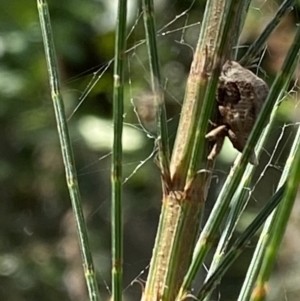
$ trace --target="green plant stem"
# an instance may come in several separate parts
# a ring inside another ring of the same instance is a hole
[[[210,180],[210,173],[206,171],[196,173],[187,180],[187,175],[195,138],[196,131],[205,94],[208,78],[207,73],[215,69],[216,65],[221,65],[220,58],[216,59],[215,53],[219,46],[218,31],[224,29],[221,25],[225,11],[223,6],[231,4],[227,1],[216,1],[210,0],[207,4],[202,28],[187,84],[184,103],[182,111],[180,123],[172,156],[172,162],[170,167],[171,181],[162,185],[166,188],[163,196],[162,207],[158,230],[147,281],[143,297],[144,301],[161,299],[165,301],[174,300],[191,259],[193,247],[198,231],[208,187]]]
[[[216,89],[216,81],[222,65],[231,52],[231,42],[228,38],[224,46],[226,55],[220,58],[221,53],[219,52],[217,57],[216,51],[219,49],[226,18],[231,1],[213,0],[207,1],[202,27],[191,67],[190,74],[187,82],[183,106],[180,120],[171,161],[171,177],[181,182],[176,185],[184,187],[186,183],[186,176],[188,170],[195,169],[196,162],[199,162],[199,157],[205,156],[204,151],[207,145],[205,135],[207,131],[209,119],[213,110],[213,100],[206,104],[204,101],[207,88],[208,78],[208,73],[215,72],[210,78],[210,94],[214,96]],[[198,152],[198,160],[195,159],[197,155],[192,155],[194,151]],[[192,170],[188,180],[193,180]],[[198,128],[198,135],[196,140],[196,134]],[[208,102],[208,97],[205,101]],[[203,126],[200,129],[199,125]],[[204,112],[204,105],[206,110]],[[202,113],[202,120],[200,116]]]
[[[162,87],[162,83],[158,53],[156,35],[156,29],[154,15],[154,7],[153,0],[143,0],[143,8],[144,24],[146,32],[146,38],[149,60],[151,79],[151,83],[154,101],[156,105],[157,138],[159,157],[160,168],[165,182],[170,183],[170,171],[169,173],[170,156],[168,140],[168,135],[167,122],[166,111],[164,101],[164,92]]]
[[[281,201],[287,185],[283,185],[272,197],[268,203],[247,228],[241,236],[237,240],[223,259],[218,267],[212,275],[207,280],[199,291],[197,295],[197,300],[203,300],[214,288],[228,269],[232,264],[239,256],[253,237],[257,231],[262,225],[267,218],[278,205]]]
[[[262,263],[252,295],[250,299],[252,301],[261,301],[265,299],[268,292],[267,287],[267,283],[271,274],[273,266],[276,260],[280,245],[295,201],[300,181],[300,126],[298,126],[298,130],[295,137],[287,162],[280,181],[279,186],[282,185],[283,181],[287,180],[288,182],[287,188],[282,203],[268,220],[264,228],[257,247],[262,252],[256,251],[261,256],[256,259]],[[240,300],[249,300],[248,295],[244,295],[248,298]]]
[[[271,20],[262,33],[253,44],[249,47],[247,51],[240,61],[240,64],[246,66],[250,65],[265,44],[267,40],[279,23],[284,15],[289,12],[292,8],[296,1],[294,0],[285,0],[281,5],[273,19]]]
[[[276,216],[274,211],[268,218],[265,223],[258,242],[252,257],[252,259],[247,272],[243,285],[238,298],[238,301],[244,301],[249,300],[252,292],[255,281],[257,278],[262,262],[264,258],[265,252],[266,247],[271,230],[274,226],[275,216]],[[291,166],[292,161],[288,160],[286,164],[279,183],[277,189],[283,185],[287,178],[288,173]],[[289,157],[293,157],[295,150],[295,144],[299,143],[299,139],[300,131],[298,127],[298,132],[295,138],[294,146],[292,148]],[[260,289],[260,293],[264,291],[264,289]],[[278,210],[276,208],[276,213]]]
[[[235,193],[231,202],[231,208],[223,230],[216,250],[208,272],[205,280],[209,279],[219,265],[226,253],[228,245],[238,222],[240,218],[250,199],[251,194],[249,193],[251,180],[256,168],[255,166],[248,164],[247,168]],[[267,127],[263,132],[258,142],[255,152],[259,158],[261,153],[263,150],[263,146],[272,129],[272,126],[275,120],[275,117],[279,107],[279,103],[281,100],[281,95],[279,95],[277,99],[277,105],[273,109],[270,120],[270,122]],[[206,296],[205,301],[210,299],[210,294]],[[284,90],[283,89],[281,93],[282,95]],[[249,186],[249,189],[245,188]]]
[[[114,134],[112,156],[111,174],[112,192],[111,217],[112,219],[112,301],[122,301],[123,273],[123,247],[122,202],[122,140],[123,124],[124,102],[124,70],[126,55],[126,30],[127,8],[127,0],[119,0],[118,4],[117,23],[115,42],[114,78],[113,95],[113,112]]]
[[[274,212],[265,223],[264,227],[261,234],[252,258],[253,258],[250,264],[242,287],[239,295],[238,300],[239,301],[249,300],[253,286],[258,274],[264,254],[266,242],[269,235],[269,231],[272,227],[271,222],[274,218]],[[264,137],[268,135],[270,131],[280,104],[281,102],[281,96],[280,94],[277,101],[277,105],[273,109],[271,116],[270,121],[267,128],[264,133]],[[294,73],[294,71],[297,65],[296,61],[292,69],[291,68],[290,76],[281,91],[281,95],[285,91]],[[286,164],[278,187],[280,187],[286,179],[287,172],[290,168],[289,164]]]
[[[207,84],[207,88],[203,97],[204,98],[200,116],[199,121],[196,123],[197,127],[194,146],[191,156],[188,173],[188,181],[191,181],[195,175],[198,165],[199,157],[202,158],[206,142],[205,135],[207,132],[207,128],[209,121],[211,115],[215,106],[215,98],[217,86],[219,81],[219,77],[222,65],[225,60],[230,58],[231,49],[228,45],[228,33],[231,32],[232,22],[233,17],[236,13],[236,6],[241,4],[241,1],[231,1],[231,5],[228,7],[228,11],[227,16],[219,31],[217,46],[215,53],[216,61],[217,59],[216,65],[212,72],[210,79]],[[236,38],[234,41],[238,39]]]
[[[240,1],[240,5],[242,5],[241,9],[239,10],[240,12],[241,17],[240,17],[238,22],[235,26],[235,28],[234,32],[236,35],[236,41],[233,46],[237,46],[239,38],[245,23],[246,18],[250,7],[251,1],[252,0],[242,0],[244,1]],[[237,47],[233,50],[233,53],[232,58],[235,62],[237,59],[237,57],[239,48]]]
[[[163,203],[159,226],[159,236],[156,240],[143,300],[174,300],[191,259],[195,239],[197,235],[210,182],[214,162],[206,160],[208,149],[208,144],[205,138],[211,113],[216,108],[214,100],[217,83],[222,64],[230,57],[235,35],[230,35],[229,32],[236,31],[235,22],[226,17],[233,11],[239,16],[239,9],[243,9],[238,0],[228,1],[218,1],[212,0],[207,3],[202,27],[186,87],[185,97],[170,166],[171,182],[166,184],[166,193],[163,198]],[[205,168],[198,171],[199,160],[206,163]],[[225,38],[225,32],[231,39]]]
[[[216,90],[219,80],[220,68],[221,64],[214,69],[212,73],[211,78],[207,86],[207,92],[204,99],[202,113],[199,120],[196,135],[194,147],[190,163],[188,176],[188,180],[191,180],[194,175],[197,164],[198,158],[203,155],[204,145],[206,142],[204,138],[207,130],[207,125],[209,121],[209,116],[211,116],[212,108],[215,105],[214,102]],[[226,41],[228,38],[228,34],[232,25],[232,20],[237,10],[236,6],[241,5],[240,1],[236,2],[232,0],[231,5],[228,10],[228,14],[224,25],[223,32],[221,29],[219,32],[220,45],[216,52],[216,56],[221,62],[225,60],[221,58],[225,56],[227,51],[227,59],[231,50],[226,49]],[[179,295],[177,297],[178,301],[187,293],[191,286],[192,280],[189,276],[189,274],[187,274],[180,289]],[[209,181],[207,176],[203,182]],[[238,10],[243,10],[242,6]],[[241,19],[239,23],[243,23]]]
[[[84,272],[89,294],[90,301],[96,301],[100,299],[92,257],[90,249],[86,227],[81,203],[81,199],[73,155],[64,108],[64,106],[60,90],[59,83],[58,68],[57,64],[51,26],[50,17],[46,0],[37,0],[37,4],[42,32],[50,83],[51,93],[54,109],[58,133],[66,175],[66,179],[76,223],[83,264]]]

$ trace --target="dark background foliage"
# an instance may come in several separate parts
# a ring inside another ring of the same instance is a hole
[[[0,6],[0,216],[0,300],[20,301],[25,300],[87,300],[74,222],[66,185],[50,95],[43,46],[35,1],[20,1],[2,0]],[[49,4],[62,84],[62,88],[76,160],[90,240],[96,266],[102,296],[109,299],[110,275],[110,168],[109,144],[106,139],[111,131],[113,70],[111,61],[114,55],[115,1],[93,0],[83,1],[77,0],[67,1],[49,0]],[[153,150],[153,140],[150,135],[154,131],[148,67],[145,45],[137,46],[145,37],[138,1],[130,1],[128,30],[133,29],[128,39],[128,61],[125,104],[126,138],[124,157],[124,178],[131,177],[124,185],[124,226],[125,230],[124,257],[125,296],[137,300],[141,293],[141,286],[130,283],[141,273],[140,277],[145,280],[159,215],[161,193],[159,171],[153,162],[154,156],[146,160]],[[156,1],[159,50],[166,90],[166,103],[168,112],[171,144],[174,139],[187,77],[204,7],[205,1],[181,1]],[[266,199],[274,190],[291,143],[289,134],[293,131],[291,127],[286,129],[284,137],[263,179],[259,182],[248,212],[241,222],[240,229],[263,204]],[[270,84],[280,66],[292,39],[298,14],[292,11],[269,41],[262,65],[267,75],[262,75]],[[278,7],[275,1],[254,1],[241,40],[241,45],[248,45],[256,38]],[[249,247],[249,251],[226,277],[221,288],[224,300],[231,300],[242,280],[253,249]],[[266,166],[282,128],[282,122],[295,122],[296,115],[293,104],[285,103],[282,109],[275,129],[263,155],[258,173]],[[207,209],[207,213],[233,161],[232,150],[227,145],[219,159]],[[134,103],[142,123],[149,132],[148,137],[141,127],[132,107]],[[81,103],[83,93],[93,82],[94,85]],[[135,172],[141,162],[145,164]],[[104,74],[99,76],[106,67]]]

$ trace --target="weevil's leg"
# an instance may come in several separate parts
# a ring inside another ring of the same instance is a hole
[[[227,133],[227,126],[225,125],[221,125],[207,133],[205,137],[206,138],[210,141],[216,141],[221,137],[225,137]]]
[[[224,143],[225,135],[221,136],[219,136],[214,144],[212,149],[210,153],[207,158],[209,160],[214,160],[216,157],[220,152]]]
[[[214,121],[209,120],[209,125],[210,125],[216,128],[217,127],[218,127],[217,123],[212,122]]]
[[[236,141],[237,139],[236,135],[230,128],[228,131],[228,136],[231,141]]]

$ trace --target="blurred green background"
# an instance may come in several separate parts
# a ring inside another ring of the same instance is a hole
[[[73,217],[64,174],[50,94],[46,66],[36,5],[35,1],[20,1],[2,0],[0,6],[0,300],[20,301],[27,300],[87,300],[86,291]],[[112,102],[114,35],[117,1],[93,0],[76,0],[68,1],[48,0],[62,83],[62,89],[76,161],[85,214],[102,297],[109,300],[110,294],[110,159]],[[141,285],[131,283],[137,278],[146,279],[159,214],[161,197],[159,171],[154,162],[154,110],[151,99],[147,55],[144,40],[144,31],[139,1],[131,0],[128,6],[128,55],[125,109],[124,152],[124,229],[125,233],[124,252],[124,296],[131,300],[138,300],[141,294]],[[186,1],[155,0],[159,50],[165,86],[171,145],[174,138],[184,92],[184,87],[200,27],[205,1]],[[281,141],[274,156],[270,159],[279,137],[283,130],[282,124],[299,122],[299,106],[297,107],[297,86],[290,85],[294,92],[283,104],[271,138],[262,157],[257,177],[266,169],[265,175],[259,181],[248,210],[241,222],[239,229],[244,227],[274,191],[293,138],[293,126],[286,127]],[[270,84],[279,69],[293,37],[296,22],[299,22],[299,11],[293,10],[283,21],[281,25],[269,40],[268,47],[261,56],[263,71],[261,75]],[[276,11],[281,1],[253,1],[240,43],[245,46],[253,42]],[[223,300],[234,300],[254,247],[249,246],[249,250],[231,270],[219,289]],[[229,170],[235,154],[228,144],[219,158],[207,206],[208,213]],[[288,285],[284,284],[288,300],[299,300],[299,291],[289,293]],[[286,249],[295,251],[295,242]],[[291,276],[294,280],[299,270]],[[283,285],[283,279],[283,275],[278,281]],[[284,300],[277,296],[274,300]]]

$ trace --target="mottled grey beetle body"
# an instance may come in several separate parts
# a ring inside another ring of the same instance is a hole
[[[215,141],[215,145],[208,158],[213,159],[220,152],[225,136],[229,138],[233,145],[238,151],[242,152],[244,148],[250,133],[253,127],[257,117],[268,94],[269,88],[265,82],[250,71],[244,68],[236,62],[232,61],[227,61],[223,66],[219,80],[217,95],[218,114],[216,127],[205,136],[211,141]],[[257,165],[258,163],[254,151],[250,159],[250,163]]]

